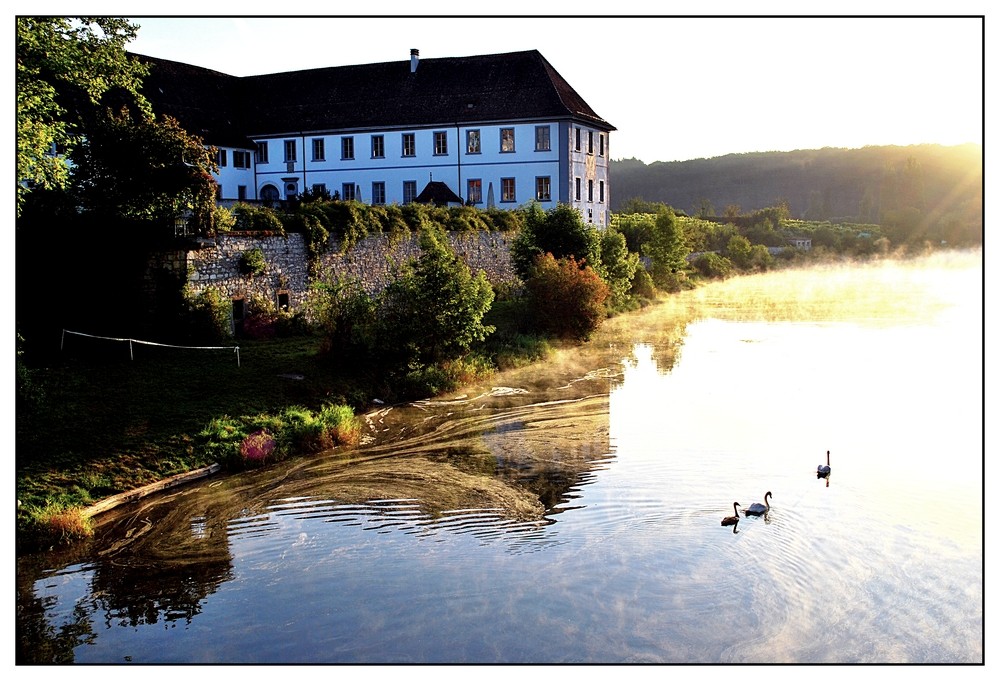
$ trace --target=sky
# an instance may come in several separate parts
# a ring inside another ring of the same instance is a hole
[[[137,53],[184,62],[239,76],[332,66],[408,60],[411,47],[424,59],[537,49],[600,116],[616,127],[609,140],[612,159],[636,158],[647,163],[715,157],[731,153],[877,145],[983,143],[984,78],[983,18],[968,16],[682,16],[422,16],[130,16],[140,31],[126,49]],[[983,4],[955,1],[948,9],[965,15]],[[880,2],[863,3],[871,12]],[[918,4],[900,3],[917,11]]]

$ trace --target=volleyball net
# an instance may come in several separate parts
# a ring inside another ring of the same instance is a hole
[[[78,336],[92,339],[124,343],[128,343],[130,360],[134,360],[134,345],[138,345],[187,350],[230,350],[234,351],[238,367],[240,362],[239,346],[192,346],[176,345],[161,343],[129,338],[121,338],[95,335],[63,329],[60,345],[60,351],[64,350],[67,335]]]

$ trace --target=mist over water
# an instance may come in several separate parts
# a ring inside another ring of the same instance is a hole
[[[30,660],[92,662],[566,662],[709,662],[966,663],[983,661],[983,361],[981,252],[937,254],[926,259],[784,272],[734,279],[677,295],[642,312],[609,320],[587,345],[455,395],[371,411],[364,445],[240,475],[212,479],[108,513],[94,541],[68,551],[18,561],[18,646]],[[719,525],[737,500],[744,509],[771,492],[765,517],[742,517],[735,528]],[[816,478],[830,449],[832,475]]]

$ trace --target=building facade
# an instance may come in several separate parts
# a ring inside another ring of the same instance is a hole
[[[420,60],[418,50],[412,50],[408,61],[317,69],[239,78],[184,64],[139,56],[152,67],[143,90],[156,112],[174,116],[189,131],[218,149],[220,201],[281,202],[307,191],[376,205],[413,202],[432,183],[443,183],[463,203],[480,207],[514,208],[535,200],[546,210],[561,202],[575,207],[587,222],[603,227],[610,223],[610,134],[615,128],[595,113],[537,50],[482,56]]]

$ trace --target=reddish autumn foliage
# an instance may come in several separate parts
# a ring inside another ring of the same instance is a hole
[[[573,257],[557,260],[551,254],[547,253],[537,257],[526,282],[536,323],[540,329],[558,336],[586,340],[600,325],[607,313],[605,304],[611,293],[607,285],[591,267],[577,262]]]

